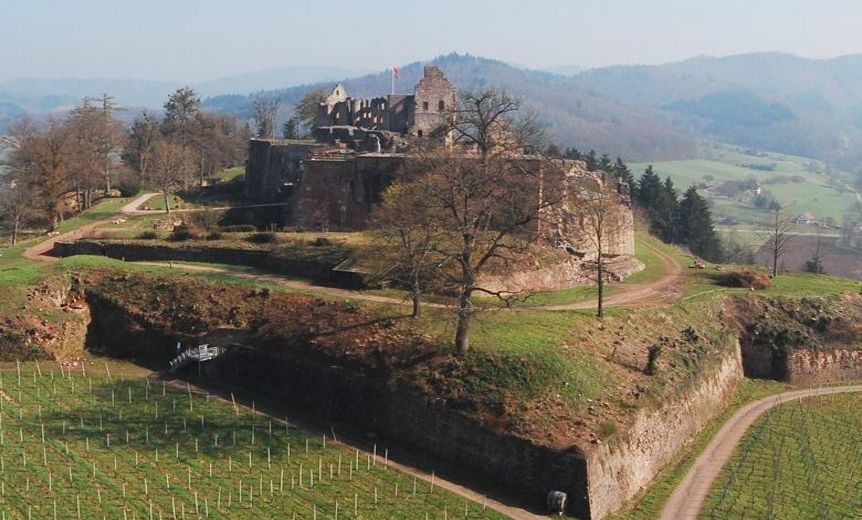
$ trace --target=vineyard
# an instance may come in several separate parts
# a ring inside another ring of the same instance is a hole
[[[754,423],[743,439],[735,454],[716,482],[699,517],[709,520],[747,518],[770,519],[792,518],[797,519],[817,519],[862,518],[862,437],[862,415],[858,412],[862,406],[862,397],[858,394],[834,394],[785,404],[772,409]]]
[[[416,478],[391,467],[386,449],[374,447],[369,453],[350,448],[325,435],[310,434],[283,420],[277,420],[246,407],[149,377],[145,370],[122,362],[69,366],[28,363],[5,365],[0,369],[0,510],[3,519],[118,519],[247,518],[329,519],[344,518],[444,519],[449,518],[505,518],[499,514],[435,486],[435,482]]]

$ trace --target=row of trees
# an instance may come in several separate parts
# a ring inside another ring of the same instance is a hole
[[[167,195],[180,187],[191,187],[227,167],[244,163],[250,132],[247,125],[233,117],[202,112],[199,98],[192,89],[183,88],[171,95],[165,104],[163,118],[146,110],[128,127],[117,118],[119,108],[110,95],[86,99],[66,115],[39,122],[29,118],[22,118],[11,125],[2,141],[6,174],[0,179],[0,221],[10,230],[13,243],[17,242],[21,229],[28,224],[40,225],[52,232],[68,213],[88,209],[97,196],[111,194],[115,188],[130,194],[142,183]]]
[[[98,106],[89,98],[62,119],[52,119],[41,125],[28,118],[21,119],[13,124],[2,140],[7,155],[3,164],[9,169],[0,186],[0,212],[11,229],[13,242],[17,241],[20,228],[32,218],[40,218],[50,230],[55,229],[63,217],[66,198],[73,194],[76,208],[85,209],[91,206],[96,191],[110,191],[116,168],[115,153],[122,140],[122,129],[113,116],[115,106],[109,96],[104,96]]]
[[[651,232],[665,242],[685,245],[693,253],[709,261],[719,262],[724,259],[721,241],[715,229],[713,219],[706,200],[698,193],[695,186],[688,187],[681,198],[669,176],[663,182],[654,171],[652,166],[648,166],[638,181],[633,193],[636,205],[643,210],[648,219]]]

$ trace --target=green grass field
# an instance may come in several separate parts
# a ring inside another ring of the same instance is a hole
[[[825,166],[818,161],[805,158],[783,155],[770,152],[758,155],[748,155],[741,148],[724,145],[715,145],[704,150],[700,159],[660,162],[653,164],[654,169],[663,178],[669,175],[680,192],[692,185],[707,184],[711,189],[703,192],[713,204],[713,214],[716,219],[733,218],[739,222],[738,226],[720,227],[724,231],[738,227],[741,235],[755,235],[747,238],[752,242],[758,244],[766,240],[758,230],[768,219],[768,213],[754,208],[752,195],[730,198],[716,194],[714,188],[726,181],[744,181],[754,178],[784,206],[788,215],[794,216],[803,213],[810,212],[818,219],[830,217],[840,224],[845,214],[860,214],[855,195],[847,186],[848,173],[836,170],[827,175]],[[648,164],[631,164],[632,169],[638,177]],[[773,182],[782,177],[789,178],[801,176],[802,182]],[[774,171],[763,171],[751,168],[751,165],[774,167]],[[794,231],[813,232],[813,226],[801,226]]]
[[[705,519],[780,518],[862,518],[862,503],[860,499],[862,446],[859,441],[859,433],[862,429],[862,417],[859,413],[862,397],[858,393],[810,398],[782,405],[769,411],[749,429],[733,457],[716,482],[700,516]]]
[[[171,518],[200,517],[233,519],[256,518],[446,518],[505,518],[496,513],[390,467],[384,447],[369,454],[332,441],[331,436],[312,433],[256,413],[251,409],[148,379],[145,370],[122,362],[96,360],[81,367],[63,369],[55,364],[6,365],[0,371],[2,383],[0,418],[0,510],[5,518]]]

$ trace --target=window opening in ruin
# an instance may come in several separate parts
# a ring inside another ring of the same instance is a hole
[[[443,112],[445,108],[445,104],[443,100],[440,100],[438,104],[438,107],[439,111]]]
[[[422,136],[423,138],[423,132],[422,130],[418,130],[417,132],[417,136],[421,138]]]
[[[428,102],[423,102],[422,107],[423,105],[423,110],[427,110],[429,109],[429,105]]]

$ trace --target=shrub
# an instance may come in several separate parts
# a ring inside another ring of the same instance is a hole
[[[156,231],[152,230],[148,230],[143,232],[139,234],[137,238],[140,239],[147,240],[151,240],[158,239],[159,237],[158,233]]]
[[[323,247],[332,245],[332,241],[329,239],[325,237],[317,237],[316,239],[310,242],[311,245],[317,247]]]
[[[218,231],[219,227],[219,222],[221,215],[219,212],[211,210],[188,212],[183,217],[184,224],[195,233],[204,233]]]
[[[618,430],[617,424],[612,421],[605,421],[600,424],[600,438],[606,439],[610,437],[615,434]]]
[[[219,229],[223,232],[234,232],[249,233],[257,231],[257,229],[254,225],[245,224],[241,225],[231,225],[223,226]]]
[[[254,233],[247,237],[246,240],[252,243],[258,244],[277,243],[278,241],[278,236],[273,232],[261,232],[257,233]]]
[[[169,237],[170,240],[177,241],[182,241],[194,239],[198,238],[198,235],[192,232],[187,226],[183,225],[175,228]]]
[[[219,231],[214,231],[206,235],[206,240],[220,240],[223,238],[223,234]]]
[[[736,270],[722,275],[718,277],[718,284],[727,287],[736,287],[756,289],[768,289],[771,285],[771,281],[767,275],[758,271],[752,270]]]

